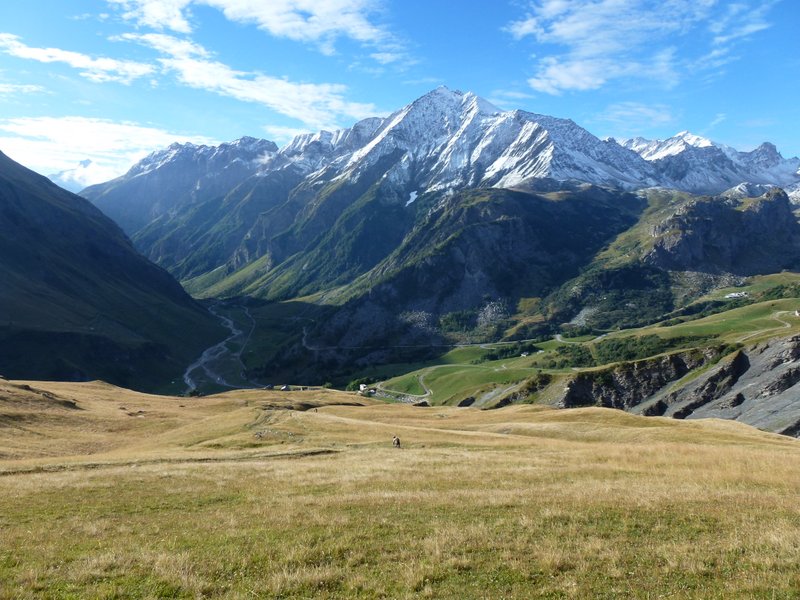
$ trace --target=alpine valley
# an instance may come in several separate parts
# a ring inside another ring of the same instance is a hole
[[[440,87],[384,118],[367,118],[346,129],[298,136],[282,148],[270,141],[247,137],[215,147],[179,143],[151,154],[122,176],[79,193],[117,223],[143,255],[173,275],[194,298],[210,303],[231,329],[234,348],[218,344],[217,358],[232,357],[243,381],[259,385],[284,381],[341,386],[383,381],[373,393],[394,399],[494,407],[514,402],[537,402],[559,406],[600,405],[681,417],[721,415],[785,433],[800,431],[800,403],[795,402],[797,343],[800,275],[800,227],[793,202],[800,202],[800,158],[784,159],[770,142],[745,153],[684,131],[667,140],[601,140],[570,120],[519,111],[502,111],[475,95]],[[763,400],[774,396],[783,402],[774,419]],[[214,376],[205,390],[216,390],[226,379]],[[172,292],[190,311],[192,302]]]
[[[0,153],[0,271],[3,283],[0,292],[0,367],[5,378],[83,380],[99,378],[135,389],[165,390],[173,380],[180,381],[185,368],[202,350],[222,337],[225,330],[164,271],[137,253],[120,228],[87,201],[64,190]]]

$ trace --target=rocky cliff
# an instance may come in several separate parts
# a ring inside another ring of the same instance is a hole
[[[714,417],[735,420],[769,431],[800,437],[800,335],[764,342],[726,354],[720,358],[722,349],[685,352],[635,362],[619,364],[605,369],[577,374],[567,384],[557,404],[562,407],[587,406],[594,405],[617,408],[638,414],[686,419]],[[686,376],[694,369],[710,364],[714,364],[698,377]]]

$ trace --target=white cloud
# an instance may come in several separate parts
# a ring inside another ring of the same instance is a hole
[[[562,49],[538,59],[534,76],[529,79],[530,86],[541,93],[558,94],[570,90],[591,90],[600,88],[614,80],[627,79],[652,80],[669,87],[678,83],[680,72],[692,67],[692,61],[678,55],[676,48],[680,38],[690,33],[700,35],[698,28],[711,30],[713,36],[709,42],[708,56],[694,63],[706,66],[718,66],[735,58],[730,53],[730,44],[767,28],[766,13],[776,1],[749,3],[728,4],[721,15],[718,0],[664,0],[657,2],[645,0],[537,0],[531,2],[526,17],[509,24],[505,30],[518,40],[531,36],[540,44]]]
[[[43,173],[53,181],[60,186],[76,193],[91,185],[108,181],[117,177],[120,173],[112,167],[99,165],[89,159],[85,159],[72,168],[55,173]]]
[[[269,125],[268,125],[263,128],[273,141],[274,141],[280,145],[290,142],[296,136],[312,132],[306,128],[299,128]]]
[[[34,85],[0,83],[0,96],[7,95],[18,95],[36,93],[42,93],[46,91],[42,86]]]
[[[766,29],[771,26],[766,17],[769,10],[776,4],[776,0],[766,0],[753,3],[735,2],[728,5],[724,13],[709,25],[709,30],[714,36],[713,43],[718,46],[724,45],[736,40],[747,37],[753,34]]]
[[[739,59],[739,55],[732,52],[736,44],[747,40],[754,34],[767,29],[772,26],[766,19],[768,11],[776,4],[776,0],[758,1],[754,7],[752,4],[737,2],[729,4],[723,13],[711,21],[708,27],[709,32],[713,34],[711,49],[707,53],[696,60],[691,66],[696,70],[719,72],[721,68],[727,64]]]
[[[727,114],[723,113],[718,113],[708,126],[707,126],[706,130],[712,129],[726,120],[727,120]]]
[[[175,142],[190,142],[198,144],[213,144],[218,142],[205,137],[184,135],[134,123],[73,116],[61,117],[48,117],[0,119],[0,150],[22,164],[40,173],[47,175],[78,168],[82,161],[91,160],[91,168],[82,169],[83,184],[88,185],[113,178],[124,173],[136,162],[151,152]]]
[[[313,129],[337,128],[336,122],[342,117],[348,120],[359,119],[374,115],[377,111],[372,104],[350,102],[345,99],[346,86],[340,84],[322,83],[299,83],[259,73],[237,71],[222,63],[209,58],[209,53],[199,45],[164,34],[124,34],[122,38],[152,47],[164,55],[159,61],[166,71],[173,72],[181,83],[190,87],[204,90],[242,101],[261,104],[281,114],[298,120]]]
[[[519,108],[520,103],[534,98],[533,94],[516,90],[503,90],[502,89],[492,91],[487,98],[489,102],[497,106],[506,110],[511,110]]]
[[[610,124],[615,135],[622,136],[638,135],[641,131],[645,131],[674,124],[677,120],[670,107],[664,104],[646,104],[631,101],[616,103],[608,106],[603,113],[592,120]]]
[[[369,55],[376,61],[382,64],[389,64],[398,62],[402,61],[407,58],[405,54],[401,53],[391,52],[376,52]]]
[[[63,63],[79,70],[81,75],[92,81],[99,82],[113,81],[129,85],[134,79],[151,74],[154,70],[153,66],[139,62],[106,58],[94,58],[84,54],[55,48],[38,48],[28,46],[21,42],[18,36],[6,33],[0,33],[0,50],[12,56],[36,61],[44,63]]]
[[[160,30],[170,30],[185,34],[192,32],[191,19],[187,15],[191,5],[205,5],[220,10],[228,20],[239,23],[252,24],[274,36],[301,42],[317,44],[323,53],[332,54],[337,38],[346,38],[369,45],[390,45],[389,53],[399,51],[399,43],[385,27],[374,23],[372,17],[380,8],[377,0],[106,0],[111,4],[123,7],[123,18],[135,21],[138,25]]]
[[[118,6],[123,9],[123,19],[135,21],[138,25],[160,30],[166,29],[185,34],[191,33],[192,27],[183,12],[192,0],[107,0],[109,4]]]

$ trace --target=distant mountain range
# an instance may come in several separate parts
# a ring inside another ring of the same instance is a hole
[[[663,141],[599,139],[570,120],[518,111],[502,111],[473,94],[438,88],[385,118],[364,119],[348,129],[299,136],[281,149],[269,141],[246,138],[216,147],[176,144],[148,156],[123,176],[81,192],[125,229],[141,252],[176,276],[191,293],[201,297],[249,296],[271,300],[298,299],[331,309],[303,332],[305,351],[323,346],[365,348],[387,344],[428,343],[451,339],[453,327],[493,337],[533,335],[538,328],[570,320],[588,310],[588,324],[606,327],[636,324],[671,310],[721,281],[798,265],[798,227],[788,196],[771,186],[792,188],[800,183],[799,159],[783,159],[771,143],[743,153],[685,132]],[[719,196],[696,199],[698,192]]]
[[[665,140],[650,140],[635,138],[621,141],[621,145],[635,152],[655,166],[662,186],[700,194],[715,194],[743,183],[775,185],[793,190],[800,181],[800,158],[784,159],[773,144],[766,142],[751,152],[740,152],[728,146],[718,144],[685,131]]]
[[[134,248],[119,227],[86,200],[64,190],[0,153],[0,314],[0,375],[20,379],[86,380],[99,378],[135,389],[153,390],[166,388],[174,378],[179,380],[186,366],[207,347],[223,337],[223,330],[211,315],[190,298],[167,272],[146,260]]]

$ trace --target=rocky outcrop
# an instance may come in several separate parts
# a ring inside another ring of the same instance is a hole
[[[619,365],[611,368],[577,374],[567,385],[558,406],[567,407],[596,405],[623,409],[638,414],[670,417],[679,419],[716,418],[735,420],[769,431],[800,437],[800,335],[787,338],[772,340],[727,355],[698,377],[681,381],[690,371],[719,359],[719,351],[680,353],[664,357]]]
[[[565,408],[596,405],[611,408],[630,410],[639,405],[691,371],[719,357],[720,350],[711,349],[704,352],[696,351],[688,351],[640,361],[622,363],[612,367],[596,371],[590,371],[578,374],[567,383],[564,393],[558,405]]]
[[[697,198],[681,206],[673,215],[652,228],[653,247],[644,261],[654,266],[673,271],[693,271],[718,274],[729,273],[740,275],[774,272],[797,265],[800,258],[800,225],[793,213],[789,198],[784,191],[774,188],[759,198]]]
[[[664,398],[666,409],[662,414],[679,418],[696,418],[713,417],[737,420],[766,430],[798,436],[800,432],[800,345],[800,335],[788,338],[769,341],[741,351],[708,372]]]

